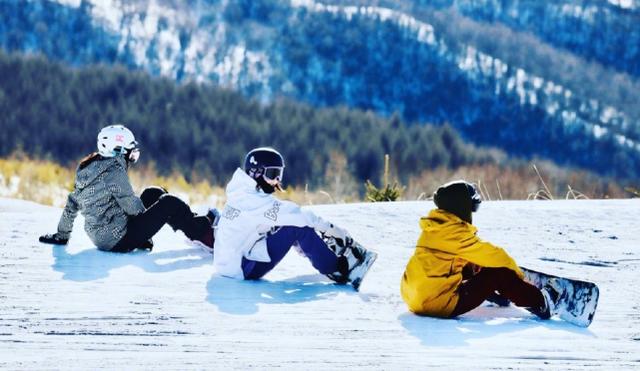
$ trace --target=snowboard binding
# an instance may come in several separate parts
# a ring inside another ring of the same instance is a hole
[[[338,284],[345,284],[350,283],[357,292],[365,276],[377,257],[377,253],[367,250],[358,243],[351,239],[343,243],[339,243],[334,237],[324,237],[324,240],[327,245],[338,257],[338,271],[326,275]]]

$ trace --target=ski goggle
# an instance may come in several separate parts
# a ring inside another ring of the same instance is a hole
[[[269,182],[281,182],[283,178],[284,168],[285,167],[266,167],[264,168],[263,177]]]
[[[132,163],[132,164],[137,162],[140,156],[140,150],[136,141],[135,140],[132,144],[132,148],[116,147],[115,152],[123,154],[127,162]]]

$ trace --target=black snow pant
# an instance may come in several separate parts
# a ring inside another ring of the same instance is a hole
[[[515,272],[507,268],[482,268],[480,272],[462,283],[458,289],[459,298],[458,302],[451,315],[452,318],[472,310],[482,304],[485,300],[496,292],[512,302],[517,306],[531,308],[541,308],[544,304],[544,298],[539,289],[520,278]]]
[[[185,202],[175,196],[167,193],[162,187],[149,187],[144,190],[140,197],[146,210],[140,214],[132,217],[128,220],[126,233],[111,251],[115,252],[129,252],[137,248],[147,248],[151,247],[150,239],[167,223],[175,230],[181,230],[188,238],[193,240],[201,237],[211,228],[209,220],[204,216],[196,216]]]

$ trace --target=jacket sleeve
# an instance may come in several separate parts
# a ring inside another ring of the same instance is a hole
[[[74,221],[77,215],[78,209],[78,204],[76,200],[76,190],[74,189],[68,196],[67,201],[58,225],[58,233],[61,237],[65,239],[69,239],[71,233],[73,228]]]
[[[273,226],[284,226],[311,227],[320,232],[325,232],[332,224],[326,221],[312,212],[307,210],[303,210],[300,206],[292,202],[279,200],[274,197],[274,201],[272,205],[264,214],[264,223]]]
[[[115,166],[113,170],[109,171],[105,180],[107,183],[107,189],[113,196],[118,204],[124,211],[128,215],[137,215],[141,213],[145,210],[144,206],[140,198],[136,196],[131,186],[126,170],[121,166]]]
[[[524,275],[513,258],[503,249],[492,244],[481,240],[475,235],[473,237],[462,241],[462,245],[459,251],[459,256],[464,259],[479,266],[484,267],[499,268],[503,267],[514,271],[522,279]]]

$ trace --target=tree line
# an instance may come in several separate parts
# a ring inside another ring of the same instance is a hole
[[[315,185],[323,181],[332,153],[338,153],[346,157],[348,169],[358,180],[377,179],[382,170],[384,155],[389,153],[400,180],[423,170],[443,166],[452,168],[465,164],[479,164],[493,161],[489,152],[464,143],[451,126],[408,125],[397,116],[383,118],[371,112],[343,108],[316,109],[308,105],[282,100],[269,104],[262,104],[229,90],[193,83],[182,84],[119,67],[99,65],[80,68],[70,68],[42,57],[0,53],[0,139],[0,156],[7,156],[16,151],[69,164],[95,149],[95,140],[98,130],[107,124],[122,123],[131,128],[141,144],[145,160],[154,162],[157,169],[164,174],[177,170],[188,177],[200,176],[215,184],[223,184],[242,162],[244,154],[252,147],[270,145],[280,150],[287,160],[286,178],[289,184],[300,185],[308,184]]]

